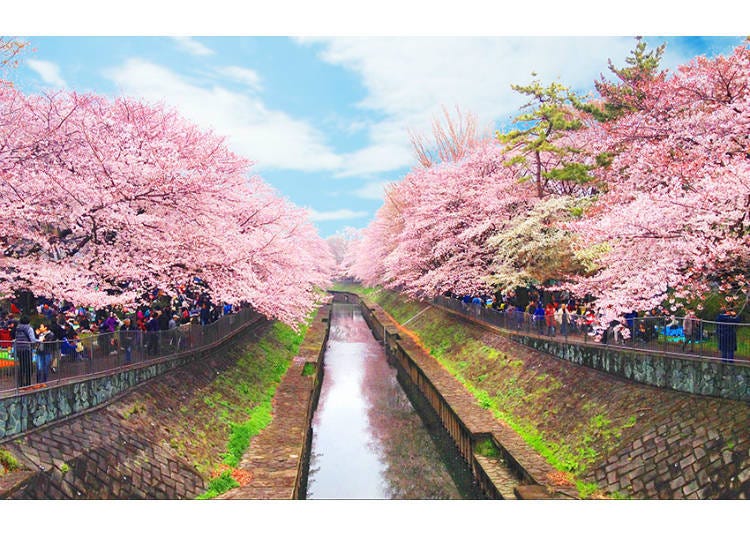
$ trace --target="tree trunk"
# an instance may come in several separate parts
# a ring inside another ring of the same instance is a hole
[[[535,174],[537,189],[537,194],[540,199],[543,197],[543,188],[541,166],[541,160],[539,151],[535,151]]]

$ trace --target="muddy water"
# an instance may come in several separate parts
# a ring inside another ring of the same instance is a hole
[[[332,311],[329,340],[325,355],[324,378],[318,407],[313,420],[313,434],[307,490],[307,499],[361,499],[372,498],[395,499],[454,499],[479,497],[468,470],[459,460],[458,454],[444,431],[428,418],[422,421],[398,382],[395,369],[389,365],[381,345],[374,339],[357,306],[335,304]]]

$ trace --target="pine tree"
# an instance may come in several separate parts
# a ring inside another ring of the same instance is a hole
[[[614,65],[610,58],[607,66],[617,79],[616,83],[606,80],[603,74],[594,86],[604,101],[597,103],[587,103],[577,102],[576,106],[580,109],[592,114],[599,122],[607,122],[643,108],[647,85],[657,80],[663,80],[666,74],[666,70],[660,70],[660,65],[666,46],[666,42],[654,49],[649,49],[647,42],[640,37],[636,37],[636,45],[625,60],[627,66],[619,68]]]
[[[530,97],[530,101],[521,108],[527,110],[518,116],[513,121],[521,127],[506,133],[496,132],[497,139],[505,145],[506,152],[514,154],[507,164],[525,167],[522,178],[535,181],[537,197],[542,198],[548,191],[550,180],[562,184],[579,184],[589,182],[588,168],[578,163],[566,162],[566,157],[574,153],[575,149],[565,143],[566,134],[576,131],[584,127],[580,114],[574,105],[577,101],[577,97],[567,86],[554,82],[545,86],[536,78],[536,74],[532,73],[534,80],[528,85],[510,85],[514,91]]]

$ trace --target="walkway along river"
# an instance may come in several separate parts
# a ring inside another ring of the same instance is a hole
[[[460,457],[455,447],[439,423],[431,422],[429,412],[423,412],[425,422],[418,415],[397,379],[396,369],[389,365],[382,347],[374,338],[361,314],[359,306],[336,303],[333,307],[328,345],[326,350],[324,376],[318,407],[313,420],[313,434],[307,490],[307,499],[380,498],[403,499],[443,499],[480,498],[480,493],[472,481],[471,473]]]

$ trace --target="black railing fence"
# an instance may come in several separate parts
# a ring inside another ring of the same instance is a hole
[[[144,332],[140,330],[93,334],[83,334],[73,340],[33,343],[17,343],[13,341],[0,341],[0,397],[11,396],[27,390],[54,385],[64,380],[79,379],[98,374],[109,373],[161,358],[165,358],[188,352],[197,351],[215,344],[234,332],[262,318],[260,314],[250,309],[243,309],[236,313],[223,316],[213,323],[205,325],[189,323],[167,331]]]
[[[656,352],[685,355],[711,360],[750,360],[750,323],[722,323],[694,318],[686,325],[684,317],[669,316],[665,317],[639,317],[626,321],[613,323],[605,327],[598,326],[594,318],[572,313],[561,321],[544,316],[535,316],[515,309],[499,310],[487,307],[483,304],[468,303],[440,295],[432,300],[434,304],[483,321],[489,324],[509,331],[554,339],[569,344],[588,344],[613,346],[646,352]]]

